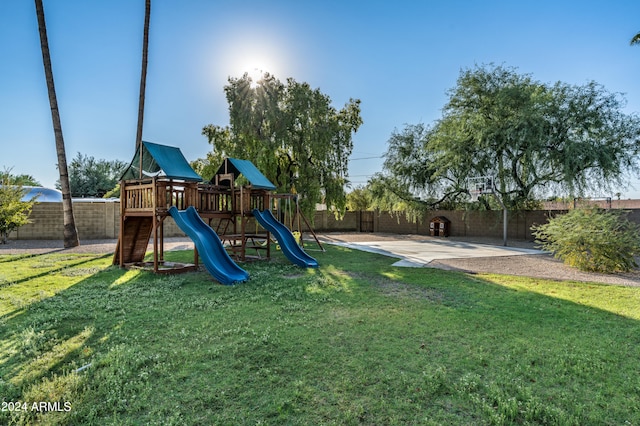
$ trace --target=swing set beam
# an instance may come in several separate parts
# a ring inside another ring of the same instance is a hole
[[[303,232],[300,220],[301,218],[302,220],[313,237],[319,248],[322,252],[326,252],[313,228],[308,220],[300,209],[298,201],[298,194],[284,193],[279,194],[271,194],[271,198],[275,203],[278,199],[278,206],[276,210],[278,213],[278,219],[284,223],[286,218],[286,211],[282,217],[280,216],[281,210],[279,200],[286,200],[289,212],[289,228],[293,233],[294,227],[294,223],[297,218],[297,230],[300,234],[300,245],[303,246]],[[295,201],[295,214],[291,208],[291,202]]]

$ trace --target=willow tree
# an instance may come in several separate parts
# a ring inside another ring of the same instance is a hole
[[[344,212],[346,201],[345,186],[348,182],[348,160],[353,148],[352,137],[362,123],[359,100],[351,99],[339,110],[332,106],[330,97],[306,83],[300,83],[290,78],[284,84],[271,75],[265,73],[260,81],[254,83],[247,73],[240,78],[230,78],[224,90],[229,104],[230,125],[223,127],[210,124],[204,127],[202,132],[214,148],[205,162],[216,168],[226,156],[251,160],[277,187],[279,192],[300,194],[300,205],[304,212],[308,213],[314,210],[317,203],[323,203],[340,213]],[[201,171],[203,162],[199,161]]]
[[[41,49],[52,118],[58,164],[60,186],[61,186],[63,210],[63,244],[65,248],[71,248],[79,245],[78,235],[73,212],[73,207],[69,182],[69,178],[64,141],[52,70],[44,12],[42,0],[35,0],[36,13],[41,44]]]
[[[624,100],[618,94],[610,93],[594,82],[579,86],[562,83],[546,84],[534,80],[531,76],[519,74],[512,68],[488,66],[462,71],[439,120],[433,126],[423,129],[407,128],[409,136],[396,133],[392,137],[382,176],[407,193],[433,197],[437,201],[454,198],[466,191],[467,178],[487,175],[495,177],[496,191],[509,208],[523,208],[543,193],[561,193],[577,196],[593,191],[604,192],[624,185],[630,175],[638,170],[638,144],[640,140],[640,121],[637,116],[623,113]]]

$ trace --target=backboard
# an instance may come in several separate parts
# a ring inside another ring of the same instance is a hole
[[[491,176],[479,176],[467,178],[467,188],[471,196],[471,202],[477,201],[480,195],[489,194],[494,194],[494,178]]]

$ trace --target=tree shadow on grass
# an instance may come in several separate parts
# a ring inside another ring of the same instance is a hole
[[[88,263],[101,259],[112,257],[112,254],[106,254],[101,256],[95,257],[91,256],[73,263],[66,264],[62,266],[46,270],[42,272],[27,276],[16,280],[8,281],[0,283],[0,288],[22,283],[26,282],[53,274],[82,265]],[[30,259],[40,255],[30,255],[28,256],[21,257],[17,260]]]

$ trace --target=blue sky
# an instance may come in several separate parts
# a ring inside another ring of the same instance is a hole
[[[626,113],[640,113],[640,47],[629,47],[629,39],[640,30],[640,2],[636,0],[442,1],[254,0],[152,0],[152,6],[144,140],[180,147],[189,161],[204,156],[211,148],[200,130],[207,124],[228,125],[228,106],[222,90],[228,79],[257,68],[270,72],[283,81],[290,76],[326,93],[338,109],[351,98],[360,98],[364,123],[355,135],[350,174],[353,185],[364,184],[370,175],[380,170],[390,133],[406,124],[431,123],[439,118],[449,90],[454,87],[461,69],[492,63],[511,67],[540,81],[579,84],[596,81],[609,91],[623,93],[627,101]],[[78,152],[100,159],[130,161],[134,151],[140,71],[144,0],[44,0],[53,70],[69,162]],[[57,178],[55,147],[33,0],[1,0],[0,11],[0,167],[12,169],[13,174],[30,174],[46,186],[53,186]],[[640,179],[634,179],[634,188],[623,192],[626,197],[640,197]]]

